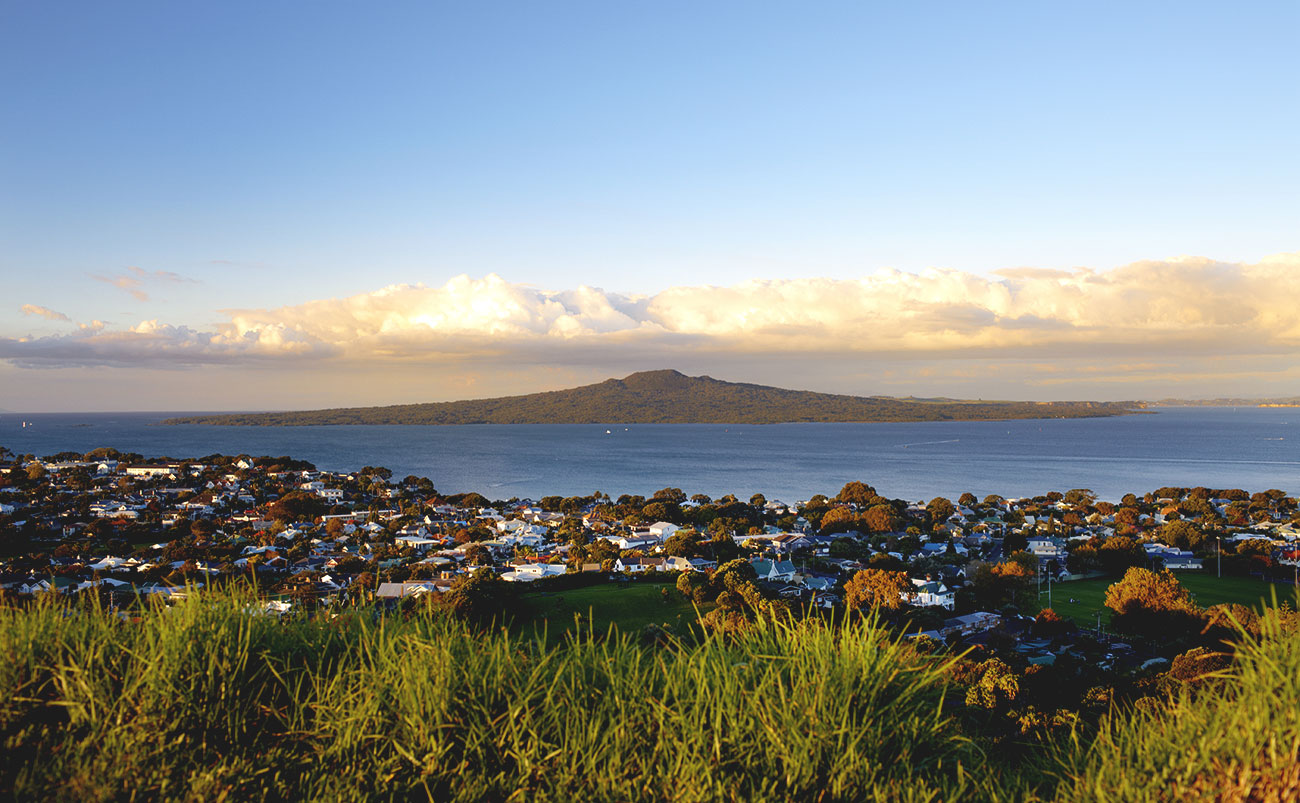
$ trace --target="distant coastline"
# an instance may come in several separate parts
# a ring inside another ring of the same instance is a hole
[[[1079,401],[1041,402],[900,398],[880,396],[863,397],[802,391],[717,380],[707,376],[689,377],[671,369],[639,373],[573,389],[499,398],[418,404],[267,413],[236,413],[169,418],[161,423],[244,426],[381,425],[555,424],[698,424],[857,423],[945,421],[985,421],[1051,418],[1094,418],[1141,413],[1144,403]]]

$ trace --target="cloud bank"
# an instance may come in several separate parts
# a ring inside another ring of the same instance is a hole
[[[148,319],[128,329],[112,329],[96,321],[68,334],[35,338],[0,338],[0,357],[24,368],[101,365],[172,367],[244,363],[446,365],[488,361],[498,365],[582,366],[651,363],[670,367],[707,358],[894,361],[926,360],[951,366],[969,359],[1039,371],[1046,382],[1061,359],[1121,360],[1140,373],[1167,365],[1189,370],[1188,360],[1285,355],[1288,366],[1300,343],[1300,252],[1246,264],[1191,258],[1139,262],[1109,271],[1014,269],[989,277],[940,268],[917,274],[886,270],[855,280],[814,279],[756,280],[732,286],[673,287],[651,296],[627,296],[592,287],[548,291],[491,276],[458,276],[439,287],[396,285],[348,298],[316,300],[277,309],[230,310],[221,324],[206,329]],[[48,318],[60,314],[29,304],[23,311]]]

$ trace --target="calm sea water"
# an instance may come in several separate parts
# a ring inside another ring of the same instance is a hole
[[[834,493],[848,480],[866,480],[889,498],[921,499],[965,493],[1024,496],[1084,486],[1111,500],[1169,485],[1300,491],[1300,408],[1169,408],[1153,414],[1101,419],[879,424],[697,425],[587,425],[363,426],[271,428],[157,425],[168,413],[0,415],[0,444],[16,453],[42,455],[107,446],[151,456],[193,457],[214,453],[295,456],[326,470],[352,470],[368,464],[390,467],[396,476],[428,476],[442,492],[478,491],[491,498],[608,493],[650,493],[668,485],[715,496],[731,492],[744,499],[756,492],[787,501]]]

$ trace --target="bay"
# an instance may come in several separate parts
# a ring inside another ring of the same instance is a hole
[[[397,476],[427,476],[444,493],[477,491],[491,498],[630,493],[647,495],[668,486],[715,497],[730,492],[744,499],[757,492],[787,502],[835,492],[848,480],[867,481],[888,497],[919,500],[960,494],[1022,496],[1087,487],[1110,500],[1168,485],[1300,492],[1300,408],[1161,408],[1153,413],[1112,418],[861,424],[699,425],[544,425],[259,427],[159,426],[171,413],[26,414],[0,416],[0,445],[18,454],[47,455],[106,446],[147,456],[196,457],[214,453],[289,456],[311,461],[323,470],[354,470],[364,465],[385,465]]]

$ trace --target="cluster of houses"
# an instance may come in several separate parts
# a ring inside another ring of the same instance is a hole
[[[13,462],[0,468],[0,538],[24,548],[0,560],[0,588],[17,595],[110,588],[176,596],[225,576],[255,573],[284,600],[327,600],[362,592],[387,599],[448,590],[465,573],[488,568],[510,583],[530,583],[572,572],[616,578],[660,572],[708,572],[718,568],[718,555],[674,548],[685,534],[705,539],[705,527],[684,514],[679,521],[646,523],[643,516],[610,517],[611,505],[596,498],[563,513],[529,499],[485,504],[486,499],[438,496],[426,481],[393,482],[386,476],[328,472],[242,457],[202,462],[121,463],[113,459]],[[951,514],[937,522],[922,502],[900,509],[898,532],[818,531],[812,504],[765,501],[756,509],[763,525],[722,535],[731,542],[725,559],[746,558],[760,581],[777,594],[827,608],[838,603],[843,581],[881,556],[911,573],[911,584],[901,595],[907,604],[955,614],[960,606],[959,590],[977,565],[1006,560],[1004,546],[1012,536],[1056,580],[1071,579],[1069,555],[1078,546],[1114,537],[1121,525],[1114,512],[1060,499],[1012,500],[989,498],[982,504],[951,504]],[[1292,522],[1294,499],[1271,510],[1257,510],[1249,525],[1228,529],[1212,546],[1251,540],[1266,543],[1278,563],[1300,566],[1300,532]],[[1201,570],[1206,556],[1151,538],[1170,517],[1173,499],[1160,499],[1133,515],[1149,565],[1183,571]],[[978,629],[993,615],[968,612],[952,620],[949,632]],[[1208,503],[1225,512],[1234,500],[1210,499]]]

